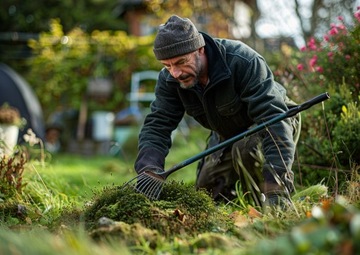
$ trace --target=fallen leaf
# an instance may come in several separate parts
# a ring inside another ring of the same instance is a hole
[[[321,201],[323,210],[327,212],[328,211],[329,211],[332,204],[332,200],[330,199],[322,199]]]
[[[181,222],[185,222],[186,217],[184,213],[182,212],[180,211],[182,210],[176,209],[175,208],[174,214]]]
[[[233,221],[235,226],[240,227],[240,228],[245,227],[249,224],[249,220],[243,215],[238,211],[235,211],[233,212],[229,215],[230,217]]]
[[[306,211],[306,216],[307,218],[311,218],[312,216],[312,215],[311,211]]]
[[[262,213],[255,209],[254,207],[250,206],[249,205],[249,209],[248,216],[251,218],[260,218],[262,217]]]

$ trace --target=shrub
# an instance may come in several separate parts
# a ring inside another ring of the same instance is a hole
[[[131,72],[151,69],[156,70],[160,69],[160,64],[155,58],[152,52],[152,36],[142,37],[129,36],[123,31],[95,31],[89,34],[77,27],[65,35],[59,20],[52,20],[50,31],[41,33],[38,40],[30,40],[29,45],[32,50],[33,56],[28,63],[31,71],[25,76],[35,90],[46,116],[59,109],[61,103],[62,109],[79,109],[82,102],[87,94],[89,81],[99,78],[110,80],[113,89],[110,98],[95,100],[88,100],[89,110],[96,109],[113,111],[121,109],[124,105],[126,93],[130,90]]]
[[[1,199],[7,199],[13,196],[17,193],[21,193],[22,189],[24,186],[23,182],[23,178],[24,168],[27,161],[26,154],[24,153],[13,154],[11,157],[4,156],[0,158],[0,193]]]
[[[346,23],[343,17],[338,17],[338,24],[333,24],[322,38],[310,38],[304,47],[297,51],[283,51],[283,57],[274,73],[288,89],[291,95],[296,101],[301,102],[318,94],[328,91],[331,98],[324,103],[324,109],[316,107],[302,113],[302,131],[298,148],[298,159],[300,163],[302,177],[305,182],[318,183],[324,179],[330,182],[342,183],[342,178],[346,178],[346,175],[337,176],[338,171],[350,172],[351,166],[360,163],[358,144],[360,131],[360,112],[359,103],[360,81],[360,8],[354,14],[352,22]]]

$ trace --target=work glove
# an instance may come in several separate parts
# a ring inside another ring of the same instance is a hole
[[[155,172],[158,171],[164,171],[164,166],[165,156],[163,155],[157,150],[153,148],[149,147],[146,147],[140,150],[134,165],[135,171],[139,174],[147,170]]]
[[[151,165],[147,166],[146,166],[141,169],[136,173],[140,174],[146,171],[150,171],[155,173],[159,173],[164,172],[164,169],[160,167]]]
[[[164,172],[164,165],[165,157],[157,150],[151,147],[146,147],[141,149],[135,162],[135,170],[138,174],[138,177],[136,185],[136,190],[151,199],[157,199],[161,192],[162,188],[161,182],[153,181],[155,179],[148,175],[140,175],[146,171],[155,172]]]

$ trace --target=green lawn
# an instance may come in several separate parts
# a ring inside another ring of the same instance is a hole
[[[46,184],[51,186],[69,196],[76,196],[80,202],[85,201],[93,195],[91,190],[113,185],[121,185],[132,178],[136,176],[133,166],[136,154],[133,149],[127,153],[125,148],[121,155],[100,155],[88,156],[73,154],[62,153],[53,155],[46,160],[45,167],[35,163],[25,172],[25,178],[31,179],[42,178]],[[166,160],[166,169],[187,159],[198,153],[202,152],[205,147],[205,142],[208,132],[200,128],[195,128],[186,136],[178,134],[174,138],[172,148]],[[174,173],[170,176],[169,180],[173,179],[189,183],[193,183],[195,179],[196,173],[197,161]],[[133,143],[137,141],[129,141]]]

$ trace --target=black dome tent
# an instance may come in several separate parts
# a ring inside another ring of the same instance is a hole
[[[30,127],[36,135],[43,140],[45,136],[45,132],[42,109],[38,100],[35,94],[27,82],[17,73],[11,68],[5,64],[0,63],[0,106],[6,103],[16,108],[20,111],[21,116],[26,119],[26,126],[20,130],[18,142],[21,143],[24,141],[23,136]]]

